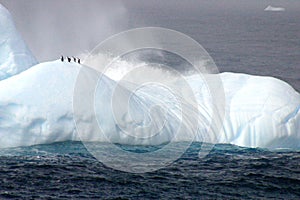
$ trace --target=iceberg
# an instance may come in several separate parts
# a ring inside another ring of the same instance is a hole
[[[279,7],[274,7],[270,5],[268,6],[263,10],[266,11],[276,11],[274,12],[281,11],[285,11],[285,8]]]
[[[73,106],[73,93],[79,70],[84,68],[89,79],[97,78],[95,71],[75,63],[64,63],[58,60],[38,64],[19,74],[4,80],[0,81],[0,147],[12,147],[56,142],[70,140],[106,141],[104,137],[96,132],[98,125],[97,120],[93,118],[91,113],[82,111],[80,124],[87,130],[83,139],[77,134],[74,117]],[[220,73],[224,85],[226,100],[226,113],[222,129],[219,133],[218,143],[229,143],[249,147],[284,148],[299,148],[300,140],[300,95],[288,84],[275,78],[232,73]],[[166,117],[168,123],[164,130],[164,134],[158,135],[148,140],[140,140],[134,139],[129,135],[120,135],[120,124],[127,126],[132,126],[133,122],[125,118],[117,124],[114,117],[109,109],[111,103],[109,100],[116,82],[103,75],[104,78],[97,90],[98,113],[102,128],[110,131],[110,142],[138,145],[157,144],[166,142],[171,139],[173,134],[181,120],[176,109],[176,104],[168,96],[166,106],[170,106],[172,112],[166,116],[157,112],[155,124],[159,124]],[[156,103],[161,104],[160,100],[164,97],[164,93],[157,93],[157,89],[149,88],[143,93],[137,93],[133,100],[130,111],[141,123],[150,119],[144,118],[146,110]],[[192,75],[188,80],[193,89],[201,94],[203,82]],[[190,139],[187,134],[190,124],[184,124],[186,129],[178,136],[178,141],[184,141]],[[194,136],[195,141],[203,141],[203,135],[200,129]],[[208,100],[208,95],[195,96],[200,103]],[[152,132],[139,132],[146,136]],[[86,103],[83,96],[81,102]]]
[[[0,80],[2,80],[17,74],[23,71],[38,63],[30,51],[25,44],[19,33],[17,31],[14,24],[11,16],[7,9],[0,4],[0,53]]]
[[[77,141],[95,141],[104,142],[108,140],[114,143],[138,145],[157,145],[165,143],[175,138],[176,141],[190,141],[226,143],[249,147],[282,148],[300,148],[300,95],[288,84],[276,78],[234,73],[223,73],[219,74],[223,83],[226,103],[225,108],[225,115],[222,128],[211,131],[219,137],[206,135],[209,125],[218,119],[212,118],[209,92],[203,89],[204,81],[195,75],[189,76],[186,80],[194,92],[200,113],[194,113],[194,107],[188,103],[181,105],[167,92],[160,88],[154,87],[146,87],[131,96],[130,102],[126,101],[131,84],[127,83],[119,88],[116,110],[112,110],[111,99],[118,84],[115,80],[88,67],[74,62],[62,62],[58,60],[36,64],[36,61],[21,39],[14,27],[10,16],[5,8],[0,7],[0,19],[1,27],[9,27],[0,31],[0,49],[1,55],[8,55],[0,58],[1,65],[0,98],[0,148],[4,148],[49,143],[72,140]],[[92,106],[95,113],[86,111],[84,106],[91,98],[83,95],[74,100],[79,73],[83,73],[86,78],[86,83],[96,81],[102,77],[94,92],[96,101]],[[196,132],[192,128],[199,117],[203,122]],[[175,79],[174,84],[179,86],[184,83]],[[168,111],[155,107],[155,105],[163,105]],[[180,106],[185,108],[187,112],[182,114]],[[109,134],[99,134],[99,125],[102,131]],[[77,133],[79,129],[85,130],[81,133]],[[125,135],[123,130],[130,130]],[[140,130],[140,126],[147,127]],[[122,109],[128,107],[128,111]]]

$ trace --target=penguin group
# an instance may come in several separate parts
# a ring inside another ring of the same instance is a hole
[[[71,62],[72,62],[73,59],[73,62],[76,62],[80,64],[80,58],[75,58],[73,55],[72,58],[67,56],[66,59],[66,61]],[[65,59],[62,55],[60,60],[62,61],[60,62],[64,62]]]

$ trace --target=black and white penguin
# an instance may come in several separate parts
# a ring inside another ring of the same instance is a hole
[[[71,63],[71,58],[69,57],[67,57],[69,63],[70,61]]]
[[[76,59],[73,55],[73,61],[76,62]]]
[[[65,61],[64,60],[64,57],[62,55],[61,57],[61,62]]]
[[[80,58],[77,58],[77,61],[80,65]]]

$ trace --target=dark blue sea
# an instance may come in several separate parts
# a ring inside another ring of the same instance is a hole
[[[300,199],[300,151],[292,151],[284,150],[272,152],[265,149],[253,148],[244,148],[227,144],[217,144],[205,158],[200,159],[197,154],[201,148],[201,143],[193,143],[183,156],[172,164],[157,171],[139,174],[127,173],[114,170],[103,165],[90,155],[81,142],[64,142],[58,143],[8,149],[0,151],[0,199],[84,199],[180,199],[184,198],[191,199],[295,199]],[[138,148],[139,150],[155,148],[147,146]]]
[[[82,142],[65,142],[7,149],[0,149],[0,199],[152,199],[300,199],[300,151],[296,149],[292,150],[284,149],[271,151],[267,149],[240,147],[228,144],[217,144],[205,158],[198,158],[198,153],[202,143],[193,143],[183,156],[170,165],[157,171],[139,174],[122,172],[107,167],[96,159],[87,151]],[[195,39],[206,49],[213,59],[221,72],[228,71],[276,77],[289,83],[300,92],[300,1],[274,1],[274,5],[285,7],[287,11],[281,12],[264,12],[263,9],[273,1],[255,1],[251,2],[230,0],[228,5],[225,1],[215,1],[170,1],[163,3],[156,1],[124,1],[128,15],[124,29],[148,26],[157,26],[173,29],[184,33]],[[137,147],[141,151],[156,147]]]

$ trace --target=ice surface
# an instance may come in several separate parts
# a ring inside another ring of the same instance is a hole
[[[23,71],[36,64],[37,62],[23,41],[16,29],[14,23],[10,14],[7,9],[0,4],[0,80],[2,80],[19,73]]]
[[[276,12],[281,11],[285,11],[285,8],[279,7],[274,7],[270,5],[268,6],[263,10],[266,11],[275,11]]]

